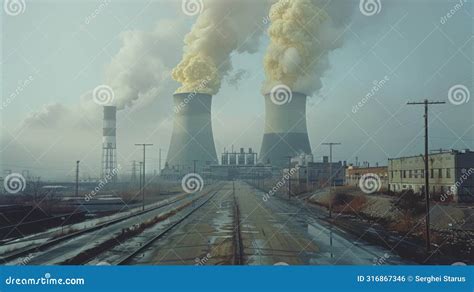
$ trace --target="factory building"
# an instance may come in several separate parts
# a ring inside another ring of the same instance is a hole
[[[362,176],[369,174],[375,174],[380,180],[380,188],[383,190],[388,188],[388,166],[381,166],[369,167],[371,166],[364,167],[360,167],[349,165],[345,171],[345,184],[349,186],[354,186],[359,187],[359,182]]]
[[[249,148],[247,154],[244,149],[245,148],[240,148],[240,152],[237,152],[239,153],[233,151],[229,152],[225,150],[224,149],[224,153],[221,154],[221,165],[255,165],[257,160],[257,153],[252,150],[252,148]]]
[[[300,156],[293,159],[292,160],[293,167],[297,167],[296,173],[292,176],[292,180],[297,180],[301,184],[307,184],[309,188],[313,189],[316,188],[328,187],[331,182],[330,175],[332,167],[332,184],[336,186],[341,186],[344,184],[345,166],[342,161],[329,163],[329,157],[324,156],[322,161],[318,162],[314,162],[311,156],[306,156],[306,158],[302,158]]]
[[[444,152],[429,154],[429,176],[430,190],[433,195],[440,195],[447,194],[448,197],[452,197],[452,201],[474,201],[474,152],[468,150],[460,151],[453,150]],[[398,192],[405,190],[410,189],[416,192],[423,192],[425,183],[424,168],[424,155],[404,157],[399,158],[389,159],[388,163],[389,185],[391,191]]]
[[[240,152],[228,151],[225,150],[221,155],[221,165],[210,165],[210,176],[214,179],[228,180],[237,179],[243,179],[264,178],[271,177],[272,171],[271,166],[261,164],[257,164],[257,153],[252,150],[250,147],[247,152],[242,148],[240,148]]]

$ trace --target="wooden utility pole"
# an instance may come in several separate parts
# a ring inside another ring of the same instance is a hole
[[[429,111],[429,105],[444,104],[447,102],[433,102],[426,99],[422,102],[408,102],[407,105],[424,105],[424,109],[425,111],[424,115],[425,139],[424,167],[425,177],[425,188],[424,186],[426,205],[425,223],[426,231],[426,252],[429,253],[431,248],[430,237],[430,202],[429,179],[429,148],[428,150],[429,144],[429,129],[428,131],[429,125],[428,115]]]

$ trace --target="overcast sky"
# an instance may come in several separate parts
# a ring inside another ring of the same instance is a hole
[[[170,71],[181,60],[184,38],[197,18],[183,13],[180,1],[116,1],[59,1],[25,0],[25,11],[13,17],[2,10],[1,69],[2,91],[0,161],[2,171],[9,169],[18,172],[28,169],[33,176],[72,179],[75,160],[82,160],[82,175],[96,177],[100,171],[102,128],[100,108],[91,102],[91,90],[113,78],[141,87],[133,104],[118,113],[118,144],[119,162],[125,171],[130,171],[132,160],[141,160],[141,153],[133,144],[147,142],[156,144],[150,151],[150,172],[157,168],[159,147],[166,156],[172,129],[172,95],[179,85],[170,78]],[[309,135],[316,160],[329,152],[320,144],[324,142],[342,142],[335,150],[334,160],[365,161],[386,165],[388,158],[420,154],[423,150],[423,107],[406,106],[406,101],[420,101],[426,98],[448,102],[431,108],[431,148],[456,149],[474,148],[474,99],[455,105],[447,99],[452,86],[463,85],[473,94],[473,1],[421,0],[381,0],[380,13],[370,16],[362,14],[357,0],[320,1],[331,17],[342,21],[341,46],[329,54],[329,69],[321,76],[323,87],[308,100],[307,115]],[[269,39],[262,33],[257,53],[232,54],[233,69],[214,98],[213,109],[213,128],[218,154],[226,147],[250,147],[259,150],[263,133],[264,105],[261,89],[264,76],[262,62]],[[256,33],[264,32],[268,27],[263,16],[254,20]],[[374,96],[357,106],[372,89],[375,83],[384,80]],[[126,66],[129,74],[114,74]],[[241,75],[238,84],[227,81]]]

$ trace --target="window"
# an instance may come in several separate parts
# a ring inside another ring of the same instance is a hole
[[[392,180],[394,176],[394,172],[392,171],[391,171],[391,176]]]
[[[448,168],[446,170],[446,178],[451,178],[451,174],[450,170],[452,169]]]
[[[412,178],[412,170],[409,170],[409,178]]]
[[[438,177],[441,178],[442,178],[442,169],[438,169]]]
[[[403,173],[403,178],[406,178],[406,170],[404,170]]]
[[[430,172],[430,177],[433,178],[434,178],[434,169],[431,169]]]

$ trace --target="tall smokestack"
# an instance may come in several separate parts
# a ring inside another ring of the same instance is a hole
[[[218,163],[216,151],[213,136],[211,116],[212,95],[194,92],[192,93],[178,93],[174,95],[174,123],[172,136],[167,158],[167,162],[170,167],[175,166],[180,169],[184,169],[184,172],[192,172],[195,162],[197,171],[201,170],[204,165],[214,164]]]
[[[116,175],[113,174],[116,172],[117,163],[116,158],[116,114],[117,108],[114,106],[104,106],[103,136],[102,168],[102,177],[103,179],[107,177],[109,181],[111,179],[116,182]]]
[[[266,163],[270,162],[273,165],[279,167],[287,166],[288,162],[288,156],[293,157],[302,153],[311,154],[311,149],[307,131],[306,118],[306,102],[307,96],[300,93],[288,91],[282,91],[280,92],[274,92],[265,95],[265,112],[266,114],[264,134],[260,152],[260,163]]]

